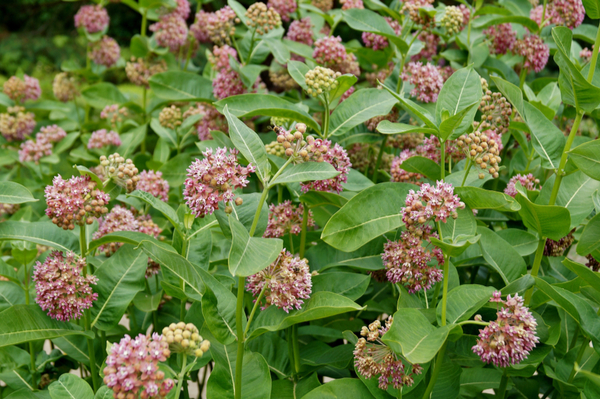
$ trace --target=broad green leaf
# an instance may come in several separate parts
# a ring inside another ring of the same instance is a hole
[[[400,134],[417,133],[421,133],[437,134],[437,130],[429,128],[423,127],[402,123],[394,123],[388,120],[384,120],[379,123],[377,127],[377,131],[383,134]]]
[[[362,274],[345,272],[327,272],[314,276],[312,279],[312,289],[313,293],[321,291],[337,293],[355,301],[363,295],[367,289],[370,281],[370,276],[366,274]]]
[[[285,65],[290,59],[291,55],[288,49],[283,43],[281,39],[270,38],[268,39],[263,39],[263,41],[267,46],[277,61],[281,64]]]
[[[511,197],[503,193],[469,186],[467,187],[457,187],[454,189],[459,198],[472,209],[490,209],[500,211],[514,212],[520,209],[520,204]]]
[[[477,225],[476,221],[471,210],[467,208],[457,209],[457,218],[448,217],[445,223],[440,221],[441,233],[443,240],[450,239],[454,241],[462,236],[463,237],[474,235],[476,233]]]
[[[126,133],[121,135],[122,144],[118,147],[116,152],[118,152],[122,157],[126,158],[131,156],[136,148],[145,140],[147,133],[147,129],[148,125],[144,124],[137,127],[131,130]]]
[[[95,395],[95,399],[106,399],[106,400],[114,398],[114,394],[112,390],[105,385],[102,385],[98,390]]]
[[[235,206],[235,214],[236,218],[248,231],[250,230],[261,199],[261,193],[250,193],[248,194],[242,194],[239,196],[243,201],[242,206]],[[262,237],[267,226],[269,212],[267,202],[263,201],[261,205],[261,212],[253,237]],[[227,238],[231,238],[231,230],[229,226],[229,216],[221,209],[215,211],[214,215],[218,222],[222,232]],[[203,219],[195,219],[199,221]]]
[[[340,97],[348,90],[357,82],[357,77],[351,74],[345,74],[335,78],[338,83],[335,89],[330,92],[330,100],[332,101]]]
[[[596,214],[586,225],[584,228],[577,245],[577,253],[583,256],[585,256],[591,253],[596,250],[600,247],[600,214]]]
[[[449,358],[451,357],[446,357],[443,361],[436,381],[431,396],[437,399],[442,398],[453,399],[458,398],[460,390],[460,378],[463,368]]]
[[[523,98],[523,94],[519,87],[509,82],[498,77],[490,77],[496,86],[500,91],[518,112],[522,116],[526,115],[525,114]]]
[[[451,133],[461,134],[471,125],[477,109],[476,105],[480,103],[482,95],[481,80],[476,71],[471,67],[467,67],[459,70],[452,74],[449,79],[445,82],[439,94],[436,106],[435,117],[440,130],[441,140],[449,137]],[[470,107],[469,111],[466,111],[463,118],[457,118],[461,121],[455,128],[445,127],[442,133],[442,126],[443,120],[442,116],[444,110],[448,111],[450,117],[461,115],[461,112]]]
[[[87,338],[84,336],[77,336],[71,335],[51,339],[52,343],[71,358],[89,367],[90,363],[89,350],[87,346]],[[100,371],[102,364],[102,356],[97,352],[96,361],[96,366]]]
[[[15,182],[8,181],[0,182],[0,203],[11,204],[20,204],[30,202],[36,202],[39,200],[34,198],[30,191],[25,187]]]
[[[345,22],[353,29],[360,31],[374,33],[386,37],[391,42],[398,46],[399,50],[404,54],[408,53],[409,48],[407,43],[398,35],[394,31],[383,17],[372,11],[366,9],[352,8],[342,12]]]
[[[192,156],[188,153],[181,153],[172,158],[160,167],[159,170],[163,174],[163,178],[166,179],[171,187],[177,187],[183,184],[186,178],[187,174],[187,170],[193,161]]]
[[[152,207],[158,211],[173,225],[175,229],[182,233],[183,229],[183,224],[179,219],[176,212],[170,205],[148,193],[141,190],[136,190],[126,196],[133,197],[141,200]]]
[[[411,100],[403,97],[399,95],[392,89],[382,84],[384,89],[385,89],[393,96],[398,100],[405,109],[413,114],[417,117],[424,123],[428,126],[427,127],[438,132],[438,127],[435,121],[435,117],[429,113],[429,111],[419,105]]]
[[[102,187],[104,186],[102,180],[93,172],[86,167],[80,165],[76,165],[73,167],[79,171],[81,176],[89,176],[97,185],[97,187]]]
[[[557,241],[567,235],[570,230],[571,220],[569,210],[563,207],[557,206],[548,206],[535,204],[518,192],[515,198],[521,205],[519,212],[525,226],[537,232],[540,236],[550,238]]]
[[[145,288],[145,274],[148,263],[148,256],[141,250],[135,250],[130,244],[124,244],[109,259],[102,264],[95,274],[98,279],[98,283],[94,288],[94,292],[98,293],[98,299],[93,303],[91,326],[106,331],[117,325],[137,293]]]
[[[436,355],[446,340],[450,330],[453,326],[447,325],[436,329],[429,321],[418,309],[410,308],[401,308],[393,315],[394,322],[388,331],[382,338],[383,342],[390,346],[394,352],[403,355],[405,359],[411,363],[417,363],[422,364],[431,361]]]
[[[565,207],[569,210],[571,217],[571,229],[582,223],[590,214],[594,210],[594,205],[592,199],[593,194],[600,188],[600,182],[586,175],[579,170],[564,177],[561,184],[556,201],[556,205]],[[547,179],[541,192],[539,197],[543,197],[549,192],[553,185],[553,179]]]
[[[325,242],[337,249],[348,252],[356,250],[369,241],[387,232],[394,230],[403,225],[401,211],[409,190],[417,188],[413,185],[401,183],[381,183],[364,190],[354,197],[332,216],[323,230],[321,237]]]
[[[341,135],[347,132],[353,128],[373,117],[388,114],[392,109],[397,100],[386,92],[375,88],[361,89],[356,91],[348,98],[337,107],[336,107],[331,116],[329,134],[332,135]]]
[[[305,111],[293,103],[278,96],[265,94],[241,94],[243,95],[230,96],[213,104],[222,113],[226,105],[231,114],[239,118],[246,117],[260,116],[281,117],[304,123],[315,131],[320,132],[320,128],[316,121]]]
[[[440,166],[436,163],[430,159],[425,157],[419,156],[412,156],[400,164],[400,167],[406,171],[420,174],[432,180],[436,181],[441,179],[441,175]]]
[[[100,246],[105,244],[114,243],[125,243],[130,244],[136,246],[142,241],[147,240],[157,240],[152,237],[146,234],[140,232],[130,231],[117,231],[109,234],[105,235],[98,239],[94,240],[88,244],[88,250],[91,252],[96,249]]]
[[[226,345],[232,343],[237,340],[236,323],[236,299],[234,295],[221,284],[214,286],[207,286],[201,303],[203,315],[208,328],[215,337],[219,343]]]
[[[586,13],[590,18],[595,19],[599,19],[600,17],[600,2],[597,0],[582,0]]]
[[[578,275],[597,291],[600,291],[600,274],[592,270],[586,266],[571,260],[566,257],[562,262],[565,266]]]
[[[495,271],[499,273],[506,285],[518,278],[527,273],[527,267],[525,262],[519,253],[509,244],[491,230],[480,226],[476,231],[481,235],[480,242],[480,246],[483,256],[486,261]]]
[[[25,291],[17,283],[8,281],[0,281],[0,312],[5,310],[17,304],[26,304]]]
[[[523,257],[531,254],[535,252],[537,248],[538,242],[538,238],[534,235],[524,230],[520,229],[514,229],[510,228],[497,231],[495,233],[508,243]]]
[[[466,107],[454,115],[442,121],[439,127],[439,137],[444,141],[457,138],[464,133],[466,129],[472,125],[479,102],[477,102]]]
[[[503,61],[499,59],[492,57],[488,57],[481,66],[491,72],[495,72],[502,78],[514,85],[518,86],[520,82],[519,77],[515,71],[508,65]]]
[[[477,243],[480,239],[480,235],[459,235],[456,239],[446,238],[445,237],[443,241],[433,237],[430,240],[432,244],[440,248],[445,255],[452,257],[456,257],[460,255],[469,247],[473,244]]]
[[[531,19],[523,16],[511,15],[513,16],[502,16],[496,17],[489,19],[483,19],[473,22],[472,25],[474,28],[478,28],[482,29],[486,28],[490,26],[502,24],[507,23],[514,23],[519,24],[528,29],[532,32],[536,32],[540,29],[537,23]]]
[[[479,309],[488,302],[494,291],[493,287],[477,285],[461,285],[451,290],[448,294],[446,320],[448,324],[455,324],[467,320]],[[437,316],[438,325],[441,325],[441,317],[442,303],[438,303],[436,314]]]
[[[370,271],[383,269],[381,254],[383,251],[384,238],[380,237],[367,243],[356,251],[350,252],[345,252],[334,248],[328,245],[324,242],[320,242],[316,245],[309,248],[306,252],[305,256],[309,261],[312,270],[323,271],[330,268],[338,266],[348,266],[356,269]]]
[[[270,165],[264,144],[257,134],[236,117],[230,113],[227,104],[222,111],[226,117],[229,125],[229,134],[232,141],[236,147],[247,160],[256,168],[256,172],[261,182],[266,183],[270,172]]]
[[[568,153],[570,158],[581,171],[590,177],[596,180],[600,180],[600,140],[594,140],[582,144],[572,149]]]
[[[482,392],[487,389],[497,389],[499,388],[502,375],[502,371],[490,368],[463,368],[460,378],[460,388],[461,398],[483,398]]]
[[[340,174],[332,165],[326,162],[306,162],[308,163],[292,164],[288,166],[283,170],[282,174],[270,183],[271,187],[277,184],[312,181],[331,179]]]
[[[542,166],[547,169],[557,169],[559,165],[559,161],[561,157],[565,142],[564,134],[535,107],[526,101],[524,104],[525,120],[531,132],[532,142],[534,149],[542,157]]]
[[[333,380],[312,390],[303,397],[303,399],[338,399],[342,398],[363,399],[371,399],[374,397],[360,379],[352,378],[342,378]]]
[[[269,307],[258,315],[253,322],[248,337],[253,338],[270,331],[278,331],[298,323],[316,320],[354,311],[358,311],[364,308],[347,298],[341,295],[329,292],[315,292],[311,296],[302,306],[301,310],[294,310],[287,313],[283,310],[274,306]]]
[[[166,128],[162,126],[157,118],[152,118],[150,126],[155,133],[171,147],[177,149],[178,147],[178,142],[177,133],[172,129]]]
[[[232,234],[232,244],[229,255],[229,272],[234,276],[246,277],[262,271],[277,259],[280,254],[283,247],[283,241],[280,239],[272,239],[251,237],[245,227],[234,217],[230,215],[229,222]]]
[[[179,71],[168,71],[151,76],[149,80],[150,87],[155,95],[163,99],[170,101],[211,101],[213,98],[212,92],[213,92],[211,81],[197,74]]]
[[[58,250],[79,252],[79,242],[77,237],[71,232],[62,230],[50,222],[21,222],[7,221],[0,224],[0,240],[22,240],[50,247]]]
[[[311,69],[307,65],[300,61],[290,60],[287,65],[290,76],[306,91],[307,87],[305,80],[305,74]]]
[[[114,84],[106,82],[101,82],[88,87],[81,92],[82,96],[90,106],[98,109],[102,109],[107,106],[115,104],[122,104],[128,101],[125,97]]]
[[[67,373],[61,374],[58,380],[50,384],[48,388],[53,399],[94,399],[94,392],[88,383],[81,378],[73,374]]]
[[[0,347],[8,346],[35,340],[42,340],[71,335],[84,335],[93,339],[94,335],[92,332],[85,332],[78,326],[74,324],[55,320],[51,318],[36,304],[32,305],[15,305],[0,313],[0,320],[4,326],[0,332]]]

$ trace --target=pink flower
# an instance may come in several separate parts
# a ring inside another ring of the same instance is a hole
[[[340,0],[340,4],[342,4],[342,10],[354,9],[364,9],[363,1],[361,0]]]
[[[507,186],[504,191],[505,194],[510,196],[514,198],[518,192],[517,193],[516,186],[516,182],[518,182],[522,185],[524,189],[529,190],[541,190],[543,186],[539,185],[540,181],[536,178],[531,174],[525,175],[517,174],[511,178]]]
[[[69,180],[64,180],[59,174],[53,178],[53,185],[46,186],[45,191],[45,196],[47,204],[46,215],[51,218],[53,223],[64,229],[74,229],[74,224],[80,225],[93,223],[93,217],[97,218],[108,212],[107,206],[110,200],[109,195],[96,188],[96,182],[92,181],[88,175],[70,178]]]
[[[209,55],[209,60],[213,66],[214,71],[221,71],[224,69],[230,70],[231,68],[229,61],[229,56],[232,56],[237,61],[237,51],[232,47],[228,45],[223,45],[221,46],[214,46],[213,49],[212,54]]]
[[[465,206],[458,196],[454,194],[453,187],[450,183],[446,183],[442,181],[437,181],[435,187],[427,183],[423,184],[419,191],[410,190],[405,202],[405,206],[402,210],[403,215],[402,219],[408,230],[412,232],[421,227],[428,221],[432,220],[446,222],[448,217],[457,218],[456,210],[465,208]]]
[[[427,103],[437,101],[438,95],[443,85],[443,79],[438,69],[432,64],[428,63],[424,65],[420,62],[410,62],[406,67],[404,72],[402,74],[402,80],[410,82],[414,87],[410,94],[415,97],[420,101]]]
[[[153,32],[155,32],[155,38],[159,46],[166,47],[173,53],[177,53],[181,47],[185,45],[188,34],[188,29],[185,20],[174,14],[169,14],[160,18],[159,22],[151,25],[149,29]]]
[[[312,29],[313,25],[309,17],[305,17],[299,20],[293,20],[289,27],[286,35],[286,39],[312,46],[314,42]]]
[[[283,21],[290,22],[290,15],[296,12],[297,7],[296,0],[268,0],[267,5],[269,8],[273,8],[280,16]]]
[[[84,270],[86,263],[85,259],[76,259],[74,253],[68,251],[66,258],[61,251],[53,251],[43,264],[38,261],[34,268],[33,279],[36,283],[36,290],[37,294],[36,301],[44,311],[48,311],[49,316],[60,321],[67,321],[80,318],[84,310],[92,307],[92,302],[97,299],[97,294],[93,292],[91,286],[97,284],[97,277],[90,275],[86,276]]]
[[[347,182],[347,176],[352,165],[345,149],[338,144],[332,145],[331,141],[324,139],[317,139],[308,142],[307,149],[308,153],[313,155],[312,160],[320,162],[326,162],[332,165],[340,174],[333,178],[322,180],[313,181],[301,183],[302,192],[307,192],[311,190],[340,193],[343,190],[342,183]]]
[[[221,201],[228,202],[234,201],[235,196],[232,190],[244,187],[248,184],[247,176],[256,170],[252,163],[245,167],[239,166],[236,155],[238,151],[234,149],[229,150],[229,155],[226,148],[218,148],[215,153],[212,149],[207,149],[203,154],[205,158],[195,160],[188,169],[188,177],[185,182],[184,197],[193,214],[197,217],[202,217],[219,209],[218,203]]]
[[[208,23],[210,18],[214,17],[214,14],[203,11],[205,10],[201,10],[196,14],[194,22],[190,27],[190,33],[195,37],[198,42],[202,43],[206,43],[210,42],[210,38],[208,28]]]
[[[283,237],[285,234],[290,233],[296,235],[300,234],[302,228],[304,205],[300,204],[296,207],[289,199],[277,205],[273,204],[269,205],[269,215],[267,227],[263,237],[268,238],[276,238]],[[309,210],[308,215],[307,226],[312,228],[315,224],[312,215],[312,211]]]
[[[191,10],[190,8],[190,4],[188,0],[176,0],[177,6],[169,13],[175,15],[184,20],[186,20],[189,16]]]
[[[132,212],[125,208],[117,205],[104,217],[99,219],[99,229],[94,233],[93,238],[94,240],[99,239],[108,234],[119,231],[132,231],[134,232],[139,230],[139,224]],[[105,252],[106,256],[109,256],[115,253],[122,244],[123,243],[110,243],[99,247],[100,251]]]
[[[7,113],[0,114],[0,133],[8,142],[24,140],[24,138],[32,133],[36,125],[34,113],[26,112],[24,107],[15,106],[7,108]]]
[[[224,69],[216,75],[213,81],[213,93],[216,98],[220,100],[232,96],[242,94],[246,91],[243,83],[238,73],[231,69]]]
[[[404,171],[401,167],[402,163],[413,156],[417,155],[414,150],[410,149],[406,149],[401,152],[399,156],[394,158],[391,165],[390,173],[391,177],[391,181],[396,182],[404,182],[422,185],[421,179],[423,178],[423,175],[417,173]]]
[[[517,40],[514,47],[515,53],[524,57],[524,61],[523,68],[537,72],[539,72],[544,68],[548,61],[549,55],[549,49],[548,45],[544,43],[543,39],[536,35],[530,34],[526,34],[523,39]]]
[[[39,141],[42,137],[49,142],[53,143],[57,143],[65,137],[66,137],[66,133],[63,129],[56,125],[49,125],[51,126],[42,127],[36,137]]]
[[[125,70],[128,78],[134,85],[149,87],[148,81],[153,75],[167,71],[166,61],[162,60],[155,62],[150,62],[140,58],[136,59],[132,57],[130,62],[127,62]]]
[[[105,30],[108,26],[110,19],[106,10],[106,9],[99,5],[85,5],[80,8],[74,18],[76,28],[83,28],[89,33],[96,33]]]
[[[127,117],[129,115],[127,107],[121,107],[117,104],[111,104],[113,105],[108,105],[101,111],[100,118],[102,119],[106,119],[110,121],[112,127],[115,127],[123,122],[123,118]]]
[[[148,171],[145,170],[140,173],[139,178],[140,178],[135,189],[144,191],[151,194],[155,197],[163,201],[168,201],[169,184],[166,180],[162,178],[162,172],[156,172],[152,170]]]
[[[524,361],[539,341],[536,336],[537,322],[527,307],[523,306],[523,299],[517,294],[512,297],[508,295],[507,300],[503,301],[495,297],[491,301],[502,302],[503,306],[497,313],[497,320],[490,322],[488,326],[480,330],[479,337],[476,345],[472,347],[473,352],[479,356],[483,362],[493,364],[500,367],[507,367]]]
[[[112,38],[105,35],[100,41],[90,43],[88,55],[91,60],[98,65],[102,65],[108,68],[114,66],[120,58],[120,48],[117,42]]]
[[[579,55],[583,62],[585,63],[590,61],[592,57],[593,52],[589,49],[586,47],[581,50]]]
[[[34,162],[38,164],[40,159],[45,156],[48,156],[52,154],[52,144],[42,136],[40,138],[39,133],[37,140],[28,140],[20,145],[22,146],[18,152],[20,162]]]
[[[549,6],[554,9],[557,15],[562,19],[561,24],[571,29],[578,27],[583,21],[585,17],[585,10],[581,0],[554,0]]]
[[[325,36],[315,42],[315,48],[313,52],[313,57],[318,64],[322,66],[344,74],[348,73],[356,75],[360,75],[360,70],[354,54],[347,53],[345,48],[341,41],[341,37],[337,36]]]
[[[487,39],[491,41],[491,45],[489,47],[491,54],[496,54],[501,55],[512,49],[516,41],[516,31],[513,30],[510,23],[503,23],[505,24],[494,25],[484,30],[484,34],[486,35]]]
[[[369,32],[362,32],[362,39],[366,47],[372,48],[374,50],[378,50],[386,48],[389,45],[388,40],[386,37]],[[400,35],[402,27],[398,22],[389,17],[385,17],[387,22],[397,35]],[[360,1],[362,7],[362,0],[357,0]]]
[[[28,100],[38,100],[41,94],[41,88],[38,79],[25,75],[22,80],[16,76],[13,76],[6,81],[3,86],[3,92],[15,102],[20,102]]]
[[[122,142],[118,133],[113,131],[107,131],[106,129],[102,129],[93,132],[89,140],[87,145],[88,149],[101,148],[108,146],[121,146]]]
[[[61,102],[67,102],[76,98],[79,94],[75,81],[69,74],[65,72],[61,72],[55,76],[52,86],[54,96]]]
[[[418,38],[424,45],[423,49],[417,54],[411,57],[411,61],[418,61],[424,59],[431,61],[434,56],[437,55],[438,45],[440,40],[439,36],[434,34],[427,31],[423,31],[419,34]]]
[[[164,362],[171,354],[168,343],[162,340],[162,335],[153,332],[152,336],[140,334],[133,340],[128,334],[118,343],[113,344],[106,359],[106,366],[103,371],[105,384],[114,391],[114,398],[137,398],[148,399],[165,398],[170,390],[175,386],[172,379],[165,379],[165,373],[158,368],[158,361]]]
[[[228,129],[227,121],[223,115],[217,111],[215,107],[209,104],[197,103],[196,106],[192,105],[183,115],[184,120],[191,115],[199,113],[203,114],[202,119],[195,124],[199,140],[212,140],[212,136],[210,132],[214,130],[218,130],[227,133]]]
[[[266,286],[264,294],[265,304],[261,309],[265,309],[271,305],[281,308],[288,313],[292,308],[301,309],[303,303],[303,299],[308,299],[312,291],[312,286],[311,273],[306,260],[298,257],[294,257],[291,253],[283,249],[280,255],[271,265],[260,272],[247,278],[247,282],[246,289],[252,292],[256,297],[262,290]]]
[[[344,93],[340,98],[339,103],[343,102],[345,100],[351,96],[355,91],[355,87],[353,86],[352,86],[345,92]]]

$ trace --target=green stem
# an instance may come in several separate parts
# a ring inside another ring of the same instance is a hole
[[[294,369],[297,375],[300,371],[300,358],[299,353],[298,330],[298,325],[296,324],[291,327],[292,333],[292,345],[294,365]]]
[[[468,175],[472,166],[472,163],[470,159],[471,158],[467,158],[467,162],[466,160],[467,166],[466,171],[464,177],[460,186],[461,187],[463,187],[466,181]]]
[[[31,365],[32,385],[33,389],[37,389],[36,372],[35,355],[35,351],[33,346],[33,342],[29,341],[29,349]],[[25,289],[25,296],[26,304],[28,305],[30,304],[29,285],[29,274],[27,266],[25,264],[25,280],[26,284]]]
[[[384,135],[376,162],[375,169],[373,173],[372,179],[373,183],[377,183],[378,172],[380,167],[385,148],[388,138],[389,135]]]
[[[444,180],[445,176],[445,141],[443,142],[440,141],[441,145],[441,162],[440,166],[441,170],[441,179]]]
[[[252,58],[252,53],[254,49],[255,37],[256,33],[256,29],[255,28],[252,34],[248,55],[248,57],[245,63],[243,62],[242,62],[245,66],[245,64],[250,62]],[[238,53],[239,55],[239,52]]]
[[[95,359],[94,343],[92,339],[87,338],[87,342],[88,350],[90,361],[90,369],[92,380],[94,393],[97,391],[99,386],[97,381],[98,375]],[[84,224],[80,226],[80,241],[81,257],[84,258],[87,254],[87,248],[86,225]],[[91,318],[91,314],[89,309],[87,309],[84,314],[84,326],[86,331],[91,331],[91,327],[90,322]],[[82,275],[85,277],[87,274],[87,265],[82,268]]]
[[[577,132],[583,116],[584,112],[582,111],[578,111],[572,128],[567,139],[564,150],[563,150],[559,166],[556,172],[556,177],[550,198],[549,205],[554,205],[557,197],[558,193],[564,174],[564,169],[567,162],[568,154]]]
[[[460,322],[456,325],[460,325],[460,326],[469,324],[473,325],[488,326],[489,326],[489,322],[479,321],[471,320],[468,320]]]
[[[290,249],[291,253],[294,254],[295,254],[293,240],[293,235],[291,231],[289,233]]]
[[[434,310],[437,306],[441,285],[438,281],[438,283],[436,283],[432,299],[432,308],[434,308]]]
[[[586,339],[582,344],[577,356],[577,358],[575,362],[572,370],[570,374],[568,379],[568,383],[572,383],[575,377],[576,373],[575,365],[579,365],[587,347],[589,347],[589,343]]]
[[[141,34],[142,37],[146,37],[147,25],[147,10],[144,10],[143,14],[142,15]]]
[[[257,309],[260,305],[260,302],[268,285],[264,285],[262,289],[257,298],[247,322],[246,328],[244,331],[244,335],[245,337],[248,332],[255,313]]]
[[[446,326],[446,318],[447,300],[449,280],[449,256],[444,255],[444,260],[443,275],[444,273],[443,281],[442,304],[441,318],[441,322],[442,326]]]
[[[538,246],[536,251],[533,265],[530,274],[533,277],[537,277],[541,263],[542,258],[546,240],[545,238],[541,238],[538,243]],[[533,292],[533,287],[527,290],[525,294],[524,301],[525,306],[529,305]]]
[[[251,237],[252,237],[255,231],[260,217],[262,205],[263,205],[267,197],[269,192],[269,188],[268,185],[265,185],[264,189],[261,196],[259,203],[258,202],[259,205],[256,212],[249,232]]]
[[[80,129],[80,133],[83,133],[83,124],[81,120],[80,113],[80,108],[75,98],[73,101],[73,102],[75,105],[76,110],[77,118],[79,125]]]
[[[242,399],[242,370],[244,350],[244,340],[243,317],[244,294],[245,278],[240,276],[238,280],[237,306],[236,307],[236,318],[237,338],[238,342],[237,351],[236,366],[234,388],[234,394],[236,399]]]
[[[501,379],[499,388],[497,392],[496,391],[497,395],[496,397],[500,399],[504,399],[505,398],[508,381],[509,379],[505,369],[501,378]]]
[[[287,336],[288,350],[288,354],[293,375],[296,375],[295,366],[296,365],[294,359],[293,338],[292,328],[291,326],[287,328]]]
[[[302,224],[301,237],[299,254],[300,258],[304,258],[306,243],[307,224],[309,217],[309,212],[308,205],[304,203],[303,204],[303,215]]]
[[[429,399],[440,371],[442,366],[446,348],[448,342],[444,342],[437,356],[431,378],[426,389],[422,398],[425,399]]]
[[[186,354],[182,354],[182,363],[180,373],[178,378],[178,382],[176,392],[175,392],[178,399],[180,398],[181,390],[184,381],[186,381],[185,378],[185,370],[187,363],[187,356]]]
[[[324,99],[323,103],[325,110],[323,116],[323,132],[322,137],[326,139],[328,137],[329,129],[329,104],[328,99],[326,95],[324,95]]]
[[[107,341],[106,339],[106,335],[105,331],[101,330],[99,330],[101,341],[101,347],[103,356],[105,359],[107,355],[106,352],[106,345]],[[156,327],[155,330],[156,332]]]
[[[595,44],[593,47],[592,57],[590,63],[590,68],[588,74],[587,80],[591,83],[592,82],[595,71],[597,61],[600,42],[600,29],[599,29],[595,40]]]
[[[186,72],[191,58],[191,56],[193,44],[191,36],[189,39],[188,37],[188,47],[187,52],[186,59],[183,70]]]
[[[527,74],[527,69],[523,67],[520,74],[520,86],[519,86],[522,91],[526,78]]]

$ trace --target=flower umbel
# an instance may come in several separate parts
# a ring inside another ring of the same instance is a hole
[[[208,340],[204,340],[199,334],[197,327],[191,323],[178,322],[178,324],[172,323],[167,327],[163,328],[162,335],[162,341],[167,343],[170,351],[173,353],[179,353],[188,355],[192,355],[196,357],[202,357],[205,352],[209,350],[210,346],[210,342]]]
[[[290,233],[296,235],[300,234],[302,227],[303,215],[304,207],[302,203],[297,206],[295,206],[289,199],[277,205],[273,204],[269,205],[269,215],[267,227],[263,237],[268,238],[274,238],[283,237],[285,234]],[[312,217],[312,211],[308,210],[307,227],[313,227],[315,223]]]
[[[126,189],[128,193],[132,192],[136,187],[139,180],[138,171],[131,159],[126,159],[122,157],[117,153],[115,153],[108,156],[100,156],[100,164],[104,178],[113,180],[116,185]]]
[[[162,176],[162,172],[158,171],[158,172],[151,170],[148,171],[144,170],[139,175],[139,180],[137,184],[136,189],[144,191],[151,194],[155,197],[163,201],[168,201],[169,184]]]

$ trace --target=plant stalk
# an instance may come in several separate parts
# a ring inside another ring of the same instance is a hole
[[[572,128],[567,139],[564,150],[563,150],[559,166],[556,172],[556,177],[550,198],[549,205],[553,205],[555,204],[558,193],[564,174],[564,169],[567,162],[568,152],[570,149],[580,125],[584,112],[582,111],[578,111]]]
[[[530,271],[530,275],[535,278],[538,274],[542,259],[546,241],[546,238],[541,238],[538,243],[538,246],[535,255],[534,262],[532,266],[532,270]],[[533,292],[533,286],[526,291],[524,299],[524,306],[528,306],[532,296]]]
[[[587,80],[591,83],[592,82],[595,71],[597,61],[600,42],[600,29],[599,29],[595,40],[595,44],[593,47],[592,57],[590,63],[590,68],[588,74]]]
[[[237,307],[236,305],[236,324],[238,340],[235,377],[234,390],[234,396],[237,400],[242,398],[242,371],[244,348],[244,340],[243,317],[244,295],[245,277],[239,277],[238,280]]]
[[[570,374],[568,379],[568,383],[572,383],[575,377],[577,372],[575,366],[580,364],[584,354],[587,347],[589,347],[589,341],[588,343],[586,339],[582,344],[577,356],[577,358],[575,362],[572,370]]]
[[[470,158],[467,158],[467,162],[466,160],[467,165],[465,174],[461,184],[460,187],[464,187],[464,185],[466,181],[468,175],[472,166],[472,162],[471,162]]]
[[[95,352],[93,339],[87,338],[87,343],[90,361],[90,369],[94,393],[98,390],[99,386],[97,380],[98,374],[95,359]],[[80,241],[81,257],[84,258],[87,254],[87,248],[86,225],[84,224],[80,226]],[[90,322],[91,318],[91,314],[89,309],[87,309],[84,314],[84,326],[86,331],[91,331],[91,327]],[[82,270],[82,275],[85,277],[87,274],[87,263]]]
[[[377,180],[379,169],[381,165],[383,155],[384,151],[388,138],[389,135],[384,135],[376,162],[376,163],[372,178],[373,183],[377,183]]]
[[[445,149],[445,141],[443,142],[440,141],[441,145],[441,162],[440,166],[441,170],[441,179],[444,180],[445,178]]]
[[[175,393],[176,393],[177,398],[180,398],[182,386],[184,381],[186,381],[185,378],[185,370],[187,363],[187,356],[186,354],[182,354],[182,362],[181,369],[178,381],[177,388]]]
[[[144,10],[144,11],[142,14],[141,34],[142,37],[146,37],[147,25],[147,10]]]
[[[245,337],[248,332],[255,313],[257,309],[260,305],[260,302],[268,285],[264,285],[262,289],[257,298],[247,322],[246,328],[244,331],[244,335]]]
[[[329,129],[329,115],[330,117],[329,102],[327,96],[324,95],[324,99],[323,103],[325,110],[323,116],[323,126],[322,128],[323,132],[322,136],[326,139],[328,137]]]
[[[309,211],[307,203],[303,203],[303,215],[302,224],[301,237],[299,253],[300,258],[304,258],[305,251],[306,245],[307,223],[309,218]]]
[[[504,370],[501,379],[499,388],[497,392],[497,396],[496,397],[500,399],[504,399],[505,398],[508,381],[508,376],[506,372],[506,370]]]

